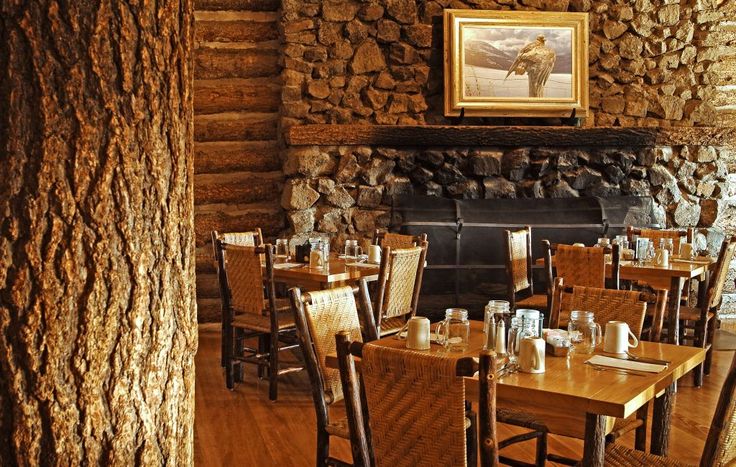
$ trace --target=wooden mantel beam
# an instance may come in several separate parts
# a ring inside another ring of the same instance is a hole
[[[659,128],[655,127],[594,127],[538,126],[452,126],[438,125],[406,126],[327,124],[294,125],[285,132],[286,143],[293,146],[316,145],[350,145],[399,146],[491,146],[515,147],[536,146],[571,147],[639,147],[693,145],[736,147],[736,128],[690,127]]]

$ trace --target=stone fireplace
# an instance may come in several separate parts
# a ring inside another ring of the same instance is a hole
[[[638,0],[624,3],[596,0],[483,0],[465,1],[433,0],[283,0],[279,12],[281,83],[281,102],[278,117],[283,183],[279,198],[289,233],[326,232],[339,244],[347,237],[364,237],[389,224],[389,199],[396,194],[418,194],[461,199],[652,195],[660,222],[670,227],[698,227],[698,244],[715,246],[725,234],[736,234],[736,157],[733,149],[735,120],[725,104],[733,101],[736,32],[726,20],[733,16],[733,7],[713,1]],[[449,118],[443,117],[442,16],[443,8],[466,8],[588,12],[590,21],[589,58],[591,116],[575,126],[557,119]],[[731,278],[728,292],[734,292]]]

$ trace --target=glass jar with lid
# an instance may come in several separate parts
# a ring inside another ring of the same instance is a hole
[[[571,312],[568,327],[568,332],[572,349],[575,352],[586,354],[590,354],[594,351],[596,346],[602,342],[602,331],[600,325],[594,321],[594,313],[590,311],[582,311],[576,310]]]

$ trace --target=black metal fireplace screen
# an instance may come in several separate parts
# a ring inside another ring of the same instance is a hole
[[[427,233],[430,244],[420,303],[420,313],[435,316],[448,306],[464,306],[476,317],[487,299],[505,297],[505,266],[503,240],[504,230],[532,226],[533,255],[535,259],[542,256],[541,240],[547,239],[554,243],[571,243],[580,242],[591,245],[601,236],[611,237],[625,232],[626,225],[647,226],[656,227],[652,198],[646,197],[523,199],[456,200],[425,196],[397,196],[392,201],[391,230],[409,234]],[[545,291],[540,267],[535,273],[535,289]]]

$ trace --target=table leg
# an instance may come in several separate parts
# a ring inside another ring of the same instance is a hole
[[[587,467],[604,467],[605,446],[606,416],[588,413],[586,413],[586,420],[583,460],[583,465]]]
[[[648,416],[649,402],[640,408],[637,412],[637,418],[643,422],[642,425],[637,427],[635,433],[635,449],[645,452],[646,450],[646,443],[648,420]]]
[[[655,398],[653,411],[653,415],[651,421],[652,426],[651,431],[651,452],[657,455],[666,456],[668,451],[669,436],[674,398],[675,385],[673,383],[665,389],[664,394],[659,397]]]
[[[669,343],[677,345],[679,342],[679,325],[680,303],[680,299],[682,291],[683,281],[681,277],[672,277],[669,291],[668,304],[668,339]]]

